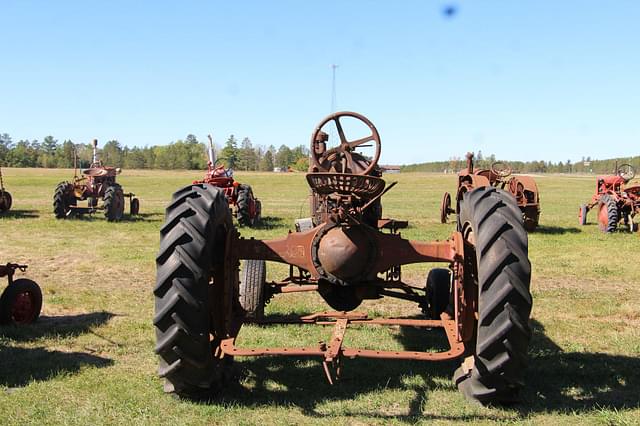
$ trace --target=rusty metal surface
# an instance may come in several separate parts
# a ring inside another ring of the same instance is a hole
[[[317,347],[280,347],[240,348],[235,346],[235,337],[230,337],[222,340],[221,347],[222,352],[230,356],[320,356],[327,362],[331,362],[341,357],[354,358],[360,357],[367,358],[430,361],[442,361],[456,358],[464,354],[464,343],[458,340],[455,320],[448,319],[445,313],[440,320],[426,320],[395,318],[367,318],[366,314],[359,312],[346,313],[342,312],[322,312],[282,322],[270,322],[270,324],[314,324],[334,327],[332,336],[328,345],[321,342]],[[424,328],[444,328],[450,348],[442,352],[396,351],[349,348],[343,347],[344,337],[350,324],[357,325],[406,326]]]

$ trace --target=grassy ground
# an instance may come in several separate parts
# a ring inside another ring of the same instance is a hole
[[[109,224],[100,215],[79,220],[57,221],[52,214],[51,197],[56,183],[73,175],[69,170],[3,169],[5,184],[15,199],[12,211],[0,217],[0,262],[24,262],[30,265],[26,275],[42,285],[45,299],[42,318],[34,326],[0,328],[0,423],[67,424],[290,424],[294,423],[375,424],[476,422],[519,422],[538,424],[640,424],[640,341],[639,236],[623,232],[603,236],[594,224],[577,227],[578,204],[588,200],[596,183],[592,177],[545,176],[538,178],[543,204],[540,230],[530,236],[530,256],[533,267],[533,339],[523,403],[511,408],[486,408],[467,403],[449,380],[457,363],[386,362],[373,360],[346,360],[341,385],[332,387],[326,384],[319,361],[272,358],[239,360],[236,364],[237,383],[226,390],[218,401],[206,404],[180,401],[162,393],[162,381],[155,376],[154,336],[151,320],[153,309],[154,260],[163,213],[172,192],[202,174],[194,172],[125,171],[120,180],[126,190],[140,195],[142,217]],[[453,225],[437,223],[442,191],[455,189],[453,176],[417,174],[388,175],[387,180],[400,182],[383,200],[386,216],[410,220],[410,227],[403,234],[413,239],[445,239],[453,230]],[[266,224],[259,229],[242,229],[243,236],[268,237],[283,236],[297,218],[307,214],[307,188],[303,174],[236,174],[239,181],[251,184],[262,201]],[[269,329],[245,327],[241,335],[245,344],[296,345],[328,339],[327,330],[289,327]],[[348,345],[431,348],[429,337],[406,329],[368,329],[349,332]],[[266,312],[309,312],[326,308],[314,294],[275,297]],[[371,313],[412,314],[416,307],[389,300],[366,302],[363,308]],[[425,267],[411,267],[404,275],[420,286],[425,276]],[[284,269],[268,265],[273,278]]]

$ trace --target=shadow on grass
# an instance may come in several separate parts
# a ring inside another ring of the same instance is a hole
[[[533,337],[531,346],[529,367],[527,373],[527,383],[523,393],[523,402],[515,408],[524,415],[537,412],[547,412],[556,411],[569,413],[608,409],[614,410],[640,408],[640,373],[640,358],[602,353],[574,352],[565,352],[544,334],[544,326],[536,320],[532,320]]]
[[[116,315],[107,311],[97,312],[84,314],[60,316],[41,316],[35,323],[25,326],[4,326],[0,327],[0,337],[18,341],[30,341],[42,338],[55,337],[73,337],[90,332],[92,328],[103,325]]]
[[[30,382],[36,380],[46,380],[61,374],[75,373],[85,366],[104,367],[114,364],[111,359],[80,352],[71,352],[51,351],[44,348],[25,348],[0,345],[0,386],[15,387],[25,386]]]
[[[327,383],[319,360],[300,359],[285,357],[250,358],[235,364],[236,375],[246,386],[236,380],[211,402],[257,408],[277,405],[298,407],[306,416],[322,418],[326,416],[318,406],[334,402],[344,402],[347,407],[339,409],[347,416],[357,416],[413,422],[426,420],[421,408],[433,390],[457,391],[450,378],[461,360],[438,362],[366,359],[344,360],[342,378],[336,386]],[[534,413],[550,413],[577,414],[608,409],[612,410],[637,409],[640,405],[638,398],[640,391],[640,358],[599,353],[565,352],[544,334],[544,328],[538,321],[532,320],[533,337],[530,350],[531,356],[521,403],[505,409],[524,419]],[[349,403],[362,395],[373,394],[394,390],[415,392],[405,411],[401,414],[393,413],[393,408],[370,411],[349,408]],[[422,331],[407,327],[401,329],[398,339],[407,350],[425,350],[425,337],[435,336],[436,330]],[[504,420],[505,416],[488,412],[469,415],[428,415],[428,419],[457,421]],[[442,350],[446,345],[437,344],[431,349]]]
[[[578,228],[574,227],[570,227],[564,228],[566,227],[548,226],[540,225],[535,229],[534,233],[538,234],[549,235],[573,234],[576,234],[582,231]]]
[[[111,359],[82,352],[70,352],[54,351],[39,347],[21,347],[11,346],[9,342],[28,342],[43,338],[71,337],[90,332],[92,328],[105,323],[115,315],[106,311],[86,314],[50,317],[43,316],[36,323],[25,326],[6,326],[0,327],[0,341],[8,342],[8,345],[0,344],[0,386],[15,387],[23,386],[34,380],[46,380],[60,374],[74,373],[86,366],[104,367],[114,364]]]
[[[22,219],[23,218],[35,218],[39,217],[39,212],[36,210],[11,210],[0,213],[0,218]]]
[[[164,219],[164,215],[160,213],[141,213],[137,215],[132,215],[125,213],[121,219],[115,223],[144,222],[162,222]],[[89,213],[81,214],[74,214],[64,220],[81,221],[91,222],[96,221],[107,221],[102,211],[90,214]]]
[[[283,221],[281,218],[277,217],[268,216],[265,216],[261,217],[260,221],[257,225],[252,228],[254,229],[270,229],[283,226]]]

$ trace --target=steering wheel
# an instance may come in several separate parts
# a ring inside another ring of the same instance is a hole
[[[507,163],[500,161],[496,162],[494,162],[491,166],[491,172],[499,177],[503,178],[507,177],[512,174],[512,169]]]
[[[345,111],[335,113],[328,116],[321,121],[314,131],[311,138],[311,159],[313,164],[319,171],[324,172],[330,171],[331,167],[337,163],[343,163],[339,173],[351,173],[363,175],[369,174],[377,164],[380,156],[381,148],[380,137],[377,130],[370,120],[360,114],[353,112]],[[341,117],[351,117],[359,120],[369,127],[371,131],[370,135],[356,140],[348,141],[346,137],[340,121]],[[353,151],[358,147],[370,141],[374,142],[375,152],[367,166],[363,171],[356,172]],[[337,146],[327,149],[326,144],[328,138],[326,133],[322,132],[323,127],[332,121],[335,123],[341,143]]]
[[[634,178],[635,176],[635,171],[634,167],[629,164],[623,164],[617,168],[617,174],[621,177],[627,182]]]

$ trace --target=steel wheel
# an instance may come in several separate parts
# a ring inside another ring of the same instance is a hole
[[[42,304],[42,293],[40,288],[34,281],[27,279],[17,279],[7,287],[0,298],[0,323],[4,324],[8,324],[12,323],[18,325],[29,324],[35,321],[40,315]]]

